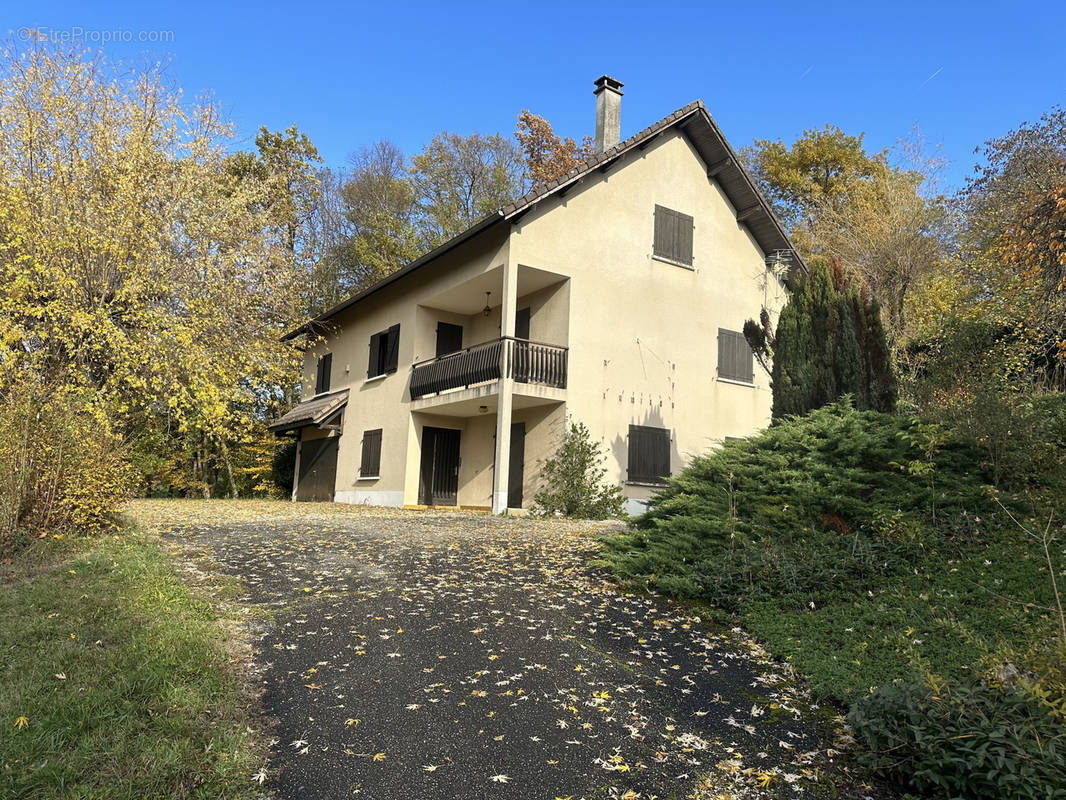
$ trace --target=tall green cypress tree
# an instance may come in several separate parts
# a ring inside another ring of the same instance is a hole
[[[812,262],[809,276],[800,278],[781,312],[775,333],[766,329],[765,324],[749,320],[745,327],[745,335],[754,351],[764,358],[772,356],[773,418],[804,414],[849,394],[858,409],[894,412],[896,405],[897,385],[877,302],[849,283],[838,265],[817,259]]]
[[[870,392],[870,409],[891,413],[896,410],[898,391],[897,377],[894,370],[885,332],[880,318],[880,306],[876,300],[871,297],[865,305],[865,324],[868,343],[866,350],[867,355]]]

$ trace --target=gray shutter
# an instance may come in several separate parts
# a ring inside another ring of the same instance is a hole
[[[678,238],[677,260],[687,265],[691,265],[693,261],[693,242],[694,220],[691,216],[678,213],[676,226]]]
[[[754,377],[753,356],[751,349],[742,333],[719,328],[718,347],[719,358],[718,371],[718,377],[751,383]]]
[[[385,372],[390,373],[397,371],[398,367],[398,352],[400,329],[400,325],[396,324],[388,329],[387,334],[387,350],[385,368]]]
[[[653,253],[655,255],[665,257],[668,249],[667,240],[667,230],[669,215],[669,210],[661,206],[655,205]]]
[[[718,377],[730,379],[734,379],[736,368],[736,353],[734,339],[731,331],[719,328],[718,335]]]
[[[655,229],[653,245],[653,255],[690,265],[693,259],[693,234],[694,222],[693,217],[661,206],[655,205]]]
[[[369,347],[369,355],[367,375],[369,379],[376,376],[381,373],[379,373],[380,354],[382,333],[377,333],[371,336]]]
[[[753,370],[753,355],[751,349],[742,333],[735,333],[736,349],[736,369],[737,379],[747,382],[753,382],[754,373]]]

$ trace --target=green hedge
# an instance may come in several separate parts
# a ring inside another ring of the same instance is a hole
[[[946,682],[935,687],[920,682],[903,682],[882,687],[854,704],[848,719],[867,751],[859,757],[861,762],[905,788],[934,796],[978,800],[1050,800],[1066,797],[1066,724],[1047,707],[1015,688],[1003,688],[975,682]]]

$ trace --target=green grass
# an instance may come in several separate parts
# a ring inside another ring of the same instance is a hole
[[[1046,608],[1053,600],[1043,553],[1024,539],[1024,534],[1006,529],[991,535],[993,541],[948,552],[930,554],[915,570],[881,577],[861,586],[840,585],[818,595],[812,610],[808,594],[743,601],[737,614],[743,624],[778,657],[787,659],[808,678],[814,694],[848,702],[875,687],[912,676],[918,667],[948,678],[979,677],[996,658],[1008,653],[1025,653],[1054,635],[1055,622]]]
[[[250,798],[263,796],[251,777],[262,764],[256,738],[248,728],[254,714],[237,676],[229,668],[224,635],[211,603],[190,593],[157,543],[137,531],[125,531],[121,536],[44,544],[18,556],[0,586],[0,714],[0,796],[26,798]]]

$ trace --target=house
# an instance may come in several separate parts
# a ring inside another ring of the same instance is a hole
[[[529,507],[538,485],[538,465],[556,449],[568,416],[585,423],[608,453],[608,477],[623,486],[629,510],[636,511],[665,476],[677,473],[689,458],[728,438],[746,436],[770,422],[771,396],[767,376],[756,371],[741,329],[765,307],[773,316],[784,302],[786,270],[804,268],[781,226],[700,100],[690,104],[620,142],[621,83],[605,75],[596,82],[596,155],[560,179],[524,196],[408,265],[286,335],[306,342],[303,401],[270,428],[300,438],[294,498],[396,506],[438,505],[489,508],[496,512]]]

